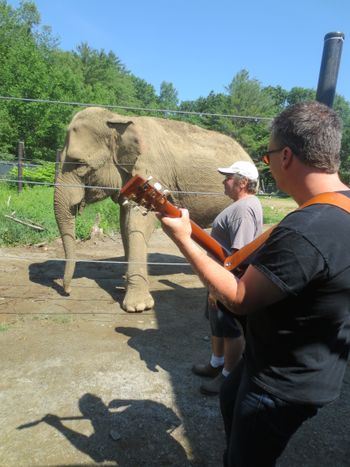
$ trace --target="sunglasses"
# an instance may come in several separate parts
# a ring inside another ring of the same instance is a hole
[[[264,152],[265,153],[261,156],[261,160],[267,165],[270,165],[270,156],[271,154],[279,152],[285,148],[283,147],[281,148],[275,149]]]

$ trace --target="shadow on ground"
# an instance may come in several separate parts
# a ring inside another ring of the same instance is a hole
[[[186,453],[182,447],[170,434],[181,422],[171,409],[162,404],[149,400],[113,400],[106,406],[100,397],[86,392],[79,400],[79,408],[82,416],[62,417],[55,414],[48,414],[41,419],[16,427],[20,430],[30,428],[40,423],[45,423],[53,427],[60,433],[78,450],[87,455],[96,463],[101,463],[107,461],[114,461],[118,466],[145,465],[186,465],[187,461]],[[92,434],[87,435],[67,426],[67,421],[83,419],[90,422],[93,430]]]
[[[81,302],[77,305],[52,290],[63,275],[63,262],[48,259],[18,268],[13,277],[13,290],[27,279],[25,286],[30,291],[31,301],[23,295],[23,303],[17,289],[16,310],[28,309],[33,313],[57,313],[56,295],[66,305],[68,318],[82,308],[92,314],[83,321],[77,318],[61,326],[53,321],[26,321],[2,337],[2,347],[4,358],[2,386],[6,424],[4,434],[6,454],[16,460],[16,448],[29,452],[34,444],[48,450],[47,455],[58,455],[48,465],[93,465],[109,462],[124,467],[190,466],[213,467],[221,465],[224,436],[217,398],[204,397],[199,392],[200,378],[191,373],[191,365],[209,358],[209,327],[203,316],[206,292],[192,277],[191,269],[183,264],[183,259],[176,255],[150,253],[149,262],[180,263],[174,266],[150,265],[150,276],[159,289],[152,291],[156,304],[155,310],[140,314],[116,313],[118,302],[122,301],[125,265],[104,263],[102,261],[122,261],[123,257],[112,254],[99,263],[78,263],[74,277],[79,283],[88,278],[98,286],[91,290],[81,288],[76,293]],[[278,467],[309,467],[348,466],[350,455],[350,374],[348,368],[341,398],[320,411],[319,415],[305,424],[292,440],[280,462]],[[11,301],[2,305],[0,312],[11,313],[15,305]],[[82,461],[75,464],[69,461],[82,453]],[[56,464],[60,454],[67,460],[67,464]],[[108,293],[109,301],[100,300],[100,292]],[[67,440],[74,451],[65,453]],[[53,292],[43,299],[43,290]],[[79,424],[89,421],[89,430]],[[16,416],[22,421],[13,424]],[[42,413],[54,412],[42,418]],[[30,465],[44,465],[33,461]],[[79,412],[71,409],[73,404]],[[21,465],[14,462],[6,465]],[[23,438],[25,432],[31,435]]]

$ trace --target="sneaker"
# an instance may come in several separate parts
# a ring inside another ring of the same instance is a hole
[[[214,378],[222,372],[223,366],[217,367],[218,368],[213,367],[210,363],[206,364],[198,364],[193,366],[192,369],[193,373],[197,375],[207,377]]]
[[[202,394],[209,395],[215,395],[219,393],[222,385],[226,378],[222,373],[219,373],[213,380],[203,383],[200,387],[200,391]]]

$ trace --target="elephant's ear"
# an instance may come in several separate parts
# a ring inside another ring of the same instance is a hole
[[[123,135],[123,134],[129,126],[130,125],[134,123],[133,121],[127,120],[124,121],[119,118],[114,118],[116,119],[109,119],[107,120],[107,124],[110,128],[114,128],[118,133],[118,134]]]
[[[124,120],[119,117],[112,119],[108,119],[107,124],[110,128],[114,129],[116,134],[115,145],[113,149],[113,155],[115,164],[125,173],[126,172],[130,174],[132,173],[132,168],[135,164],[142,150],[141,145],[142,147],[141,141],[135,121],[131,121],[126,119]]]

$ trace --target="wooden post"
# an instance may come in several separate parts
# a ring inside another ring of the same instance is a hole
[[[62,151],[58,149],[56,152],[56,156],[55,171],[55,178],[54,182],[56,183],[57,181],[57,177],[59,172],[60,166],[60,161],[61,153]]]
[[[19,140],[18,145],[18,192],[21,192],[23,188],[23,164],[25,151],[24,146],[24,142]]]

